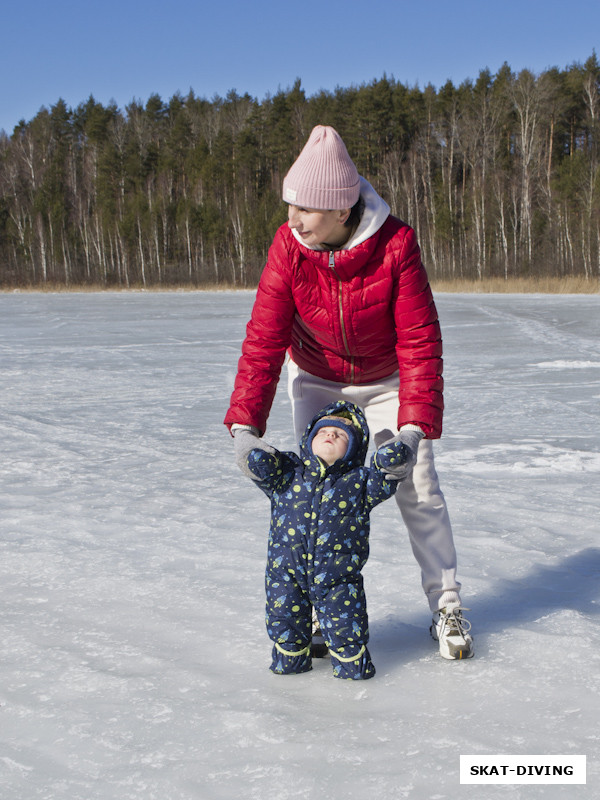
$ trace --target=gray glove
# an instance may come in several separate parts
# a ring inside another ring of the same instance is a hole
[[[234,438],[234,451],[237,465],[244,475],[254,480],[256,479],[248,467],[248,456],[251,451],[255,449],[259,449],[271,454],[277,452],[274,448],[259,438],[259,430],[251,426],[233,427],[232,431]]]
[[[404,445],[406,452],[406,458],[396,466],[387,466],[385,469],[385,478],[388,480],[404,481],[411,474],[417,459],[417,453],[420,440],[424,437],[424,433],[420,430],[408,429],[400,431],[397,435],[383,444],[380,449],[382,449],[389,445],[398,443]]]

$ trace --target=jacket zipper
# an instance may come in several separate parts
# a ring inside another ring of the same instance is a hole
[[[354,358],[350,351],[347,339],[344,317],[342,299],[342,282],[337,273],[335,268],[334,251],[329,251],[329,266],[338,281],[338,304],[341,328],[342,336],[346,353],[350,358],[350,384],[354,383]]]

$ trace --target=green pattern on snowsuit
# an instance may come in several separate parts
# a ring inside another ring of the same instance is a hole
[[[300,443],[300,457],[290,452],[269,453],[256,449],[249,454],[248,465],[258,485],[271,499],[272,510],[266,573],[266,622],[268,634],[274,643],[272,670],[281,674],[303,672],[311,668],[310,647],[312,628],[312,609],[313,605],[330,653],[335,677],[355,679],[370,677],[376,672],[366,647],[369,637],[367,607],[362,574],[369,552],[370,512],[374,507],[394,494],[398,482],[386,479],[372,459],[370,468],[364,466],[369,434],[363,412],[355,405],[338,400],[324,409],[312,420]],[[318,419],[330,414],[351,416],[361,433],[358,449],[350,461],[339,460],[329,467],[306,447],[311,431]],[[385,465],[405,455],[395,446],[378,451],[378,464]]]

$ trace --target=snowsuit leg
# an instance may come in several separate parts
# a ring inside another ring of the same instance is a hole
[[[266,624],[268,635],[274,643],[270,670],[278,674],[299,674],[313,669],[310,650],[312,627],[312,605],[307,594],[295,579],[292,565],[285,555],[285,551],[270,543],[265,582],[266,586]]]
[[[334,677],[356,680],[372,678],[375,674],[375,668],[371,660],[367,645],[369,636],[366,598],[360,571],[364,565],[364,559],[358,562],[347,555],[340,555],[335,560],[335,573],[331,576],[326,586],[320,584],[312,590],[318,592],[314,602],[323,635],[330,653]],[[348,573],[353,576],[349,579],[345,578]]]

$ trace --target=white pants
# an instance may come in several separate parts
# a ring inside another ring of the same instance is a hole
[[[457,561],[450,520],[435,468],[432,441],[424,438],[419,445],[417,461],[411,478],[399,484],[396,494],[396,500],[408,532],[412,550],[421,569],[422,585],[432,611],[448,606],[460,605],[460,585],[455,578]],[[399,377],[397,373],[376,384],[360,385],[348,385],[321,379],[301,369],[289,359],[288,364],[288,393],[291,401],[296,440],[300,440],[307,426],[318,411],[335,400],[343,399],[354,403],[364,410],[372,439],[377,446],[397,434],[397,425]]]

